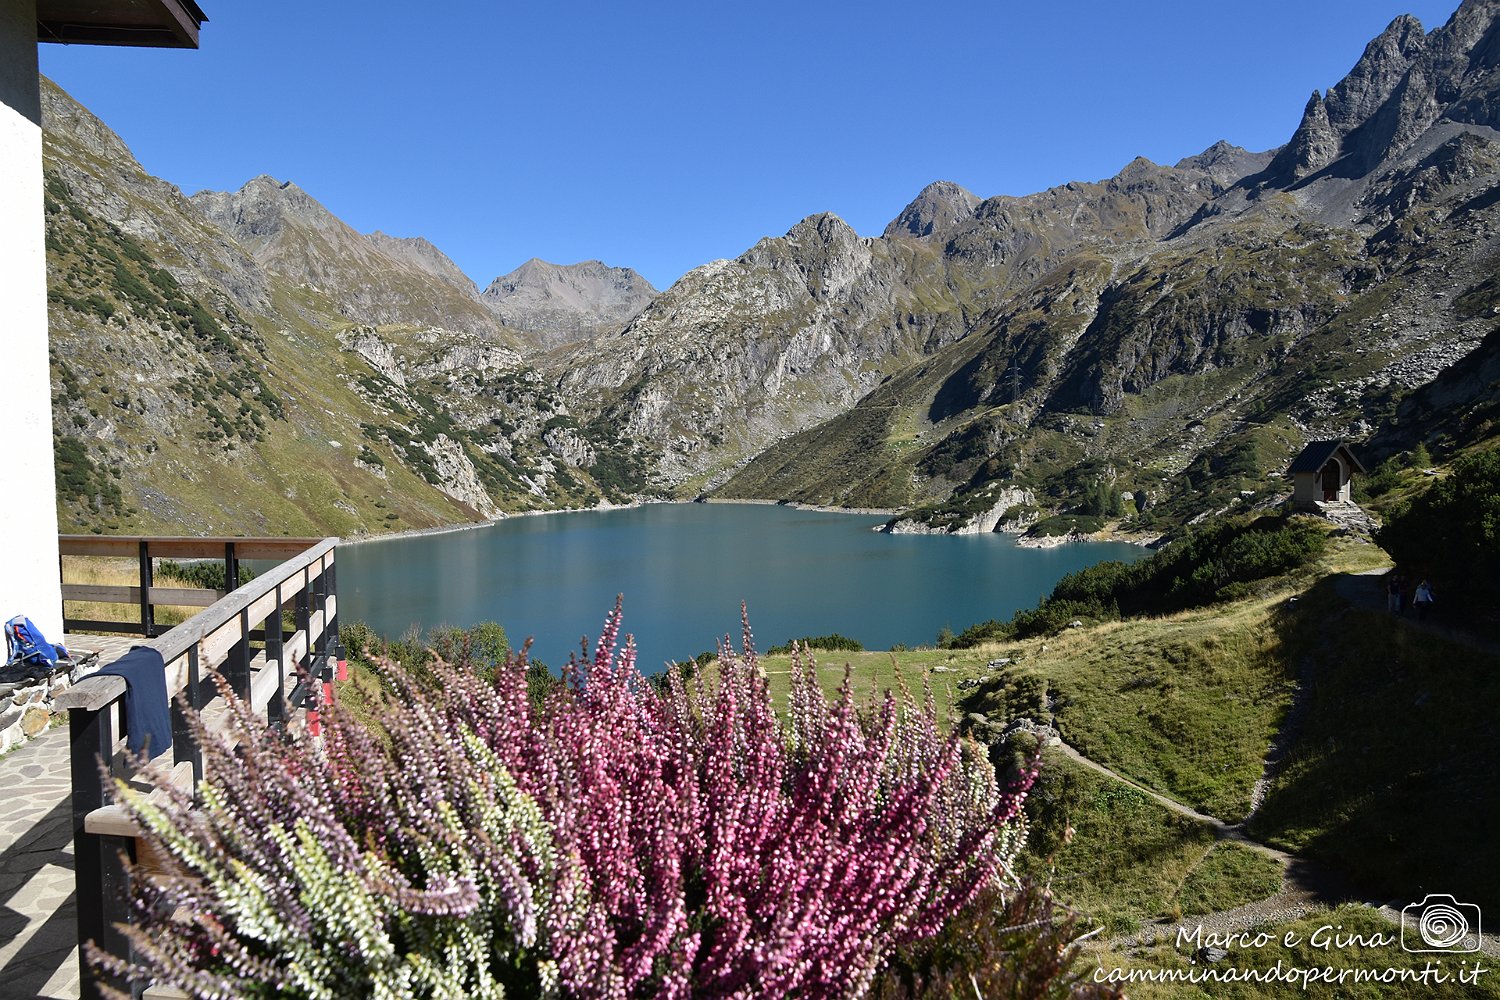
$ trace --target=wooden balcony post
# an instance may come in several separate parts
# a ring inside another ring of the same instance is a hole
[[[249,701],[251,694],[251,671],[250,666],[251,656],[249,635],[251,630],[248,607],[244,607],[238,612],[239,638],[231,648],[225,661],[223,672],[231,687],[240,698]]]
[[[348,680],[347,663],[347,653],[340,637],[337,607],[336,561],[330,563],[325,571],[327,579],[327,593],[334,598],[334,612],[329,621],[329,626],[331,641],[330,648],[336,663],[335,680],[342,682]]]
[[[142,634],[149,639],[154,636],[154,616],[150,596],[153,579],[152,567],[148,541],[142,539],[139,543],[140,612]]]
[[[329,578],[332,567],[325,565],[317,578],[313,581],[312,592],[313,611],[321,615],[322,624],[318,636],[309,636],[309,643],[314,666],[319,680],[325,683],[333,681],[333,674],[328,665],[330,625],[327,615],[328,604],[327,599]]]
[[[87,814],[105,804],[106,794],[99,772],[100,761],[112,758],[114,737],[110,705],[99,710],[73,709],[69,716],[71,751],[72,806],[78,939],[81,948],[90,942],[110,955],[128,960],[132,954],[127,939],[115,925],[129,920],[128,893],[130,888],[122,854],[134,849],[132,839],[91,834],[84,828]],[[89,962],[85,952],[80,952],[80,1000],[93,1000],[102,996],[102,986],[124,989],[123,982],[101,975]]]
[[[305,702],[309,695],[309,690],[316,687],[316,678],[312,676],[313,672],[311,655],[313,638],[311,634],[311,602],[310,585],[304,582],[294,598],[294,611],[295,631],[303,632],[308,638],[304,660],[295,665],[299,671],[304,671],[309,675],[307,685],[298,684],[303,690],[303,702],[294,707],[306,707]],[[314,708],[316,706],[316,695],[312,695]]]
[[[284,733],[288,714],[287,705],[287,666],[285,662],[284,637],[282,622],[283,604],[281,584],[275,586],[275,606],[264,622],[265,646],[267,665],[264,669],[272,669],[271,665],[274,661],[278,677],[276,690],[267,706],[267,719],[269,724]]]
[[[199,647],[194,643],[186,652],[187,662],[186,685],[180,697],[172,700],[171,715],[173,735],[174,760],[179,763],[189,761],[192,765],[195,785],[203,779],[203,760],[202,749],[198,744],[187,722],[187,715],[181,706],[184,700],[195,710],[201,709],[206,703],[201,687],[201,670],[199,662]]]

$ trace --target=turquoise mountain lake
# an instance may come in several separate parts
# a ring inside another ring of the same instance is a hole
[[[870,530],[885,518],[748,504],[654,504],[629,509],[510,518],[479,529],[342,546],[338,554],[340,618],[363,621],[389,637],[408,629],[498,621],[516,644],[533,635],[533,656],[557,668],[584,634],[596,638],[617,594],[624,594],[624,630],[635,635],[644,672],[715,647],[727,632],[738,642],[740,601],[747,601],[758,648],[763,650],[793,637],[842,633],[874,649],[931,644],[944,624],[955,630],[1035,604],[1065,574],[1100,561],[1140,559],[1146,551],[1125,543],[1071,544],[1045,550],[1020,548],[1009,536],[891,536]]]

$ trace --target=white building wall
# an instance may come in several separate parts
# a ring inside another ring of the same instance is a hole
[[[0,0],[0,338],[5,360],[4,391],[0,398],[0,527],[5,541],[0,551],[0,620],[24,613],[52,640],[62,633],[49,374],[40,97],[37,54],[35,0]]]
[[[1310,506],[1321,499],[1321,494],[1317,488],[1317,473],[1295,473],[1294,478],[1294,487],[1293,500],[1295,505],[1305,507]]]

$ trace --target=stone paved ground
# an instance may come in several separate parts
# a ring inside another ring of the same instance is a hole
[[[67,725],[56,725],[0,758],[0,1000],[39,998],[77,1000],[79,983],[72,833],[69,739]],[[92,650],[100,653],[99,666],[113,661],[142,639],[138,636],[102,636],[66,635],[63,642],[73,651]]]
[[[0,998],[77,998],[79,985],[74,886],[68,742],[67,727],[54,727],[0,759]]]

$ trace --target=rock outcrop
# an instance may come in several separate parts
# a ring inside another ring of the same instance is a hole
[[[982,497],[989,505],[971,513],[952,512],[932,519],[909,515],[894,518],[879,529],[890,534],[983,534],[1006,530],[1023,531],[1034,519],[1034,514],[1020,513],[1026,509],[1035,511],[1038,500],[1032,491],[1019,488],[1007,487],[987,490]],[[1018,512],[1010,521],[1005,520],[1007,513]]]
[[[1337,178],[1360,179],[1416,146],[1424,134],[1443,122],[1488,128],[1500,127],[1500,95],[1497,91],[1500,40],[1495,31],[1496,4],[1491,0],[1464,0],[1447,24],[1427,35],[1413,16],[1399,16],[1368,46],[1349,74],[1325,95],[1314,94],[1293,137],[1268,167],[1263,182],[1277,186],[1299,185],[1324,174]]]

